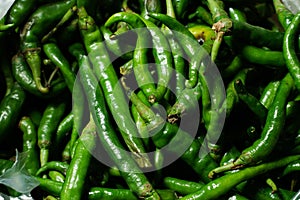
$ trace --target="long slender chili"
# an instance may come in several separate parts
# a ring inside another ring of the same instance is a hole
[[[88,63],[89,62],[87,57],[83,57],[80,63],[80,75],[85,92],[88,97],[90,109],[97,127],[98,136],[103,146],[106,150],[109,155],[118,167],[120,171],[122,176],[128,185],[131,190],[141,198],[150,199],[161,199],[145,176],[140,170],[136,164],[130,156],[124,149],[117,136],[115,131],[110,122],[109,115],[105,107],[105,99],[101,89],[98,85],[98,82],[95,76],[91,70]]]
[[[143,163],[140,167],[148,167],[150,164],[149,159],[146,154],[141,139],[137,137],[139,135],[134,122],[131,117],[128,109],[126,109],[127,102],[123,91],[120,84],[116,73],[113,67],[104,43],[102,41],[102,37],[100,32],[92,18],[88,16],[84,8],[79,8],[79,24],[83,38],[84,42],[86,48],[94,68],[96,75],[100,82],[102,88],[105,95],[105,98],[109,108],[112,113],[114,118],[118,125],[123,138],[125,142],[130,150],[134,155],[138,161],[138,163]],[[97,52],[103,52],[100,54]]]
[[[297,35],[300,25],[300,13],[298,12],[294,17],[291,23],[286,30],[284,35],[283,52],[283,56],[286,62],[286,65],[289,71],[295,82],[296,89],[297,88],[300,92],[300,62],[297,55],[295,48],[295,41],[297,41],[298,33]]]

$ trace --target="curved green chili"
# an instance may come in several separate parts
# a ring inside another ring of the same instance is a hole
[[[300,158],[299,155],[294,155],[296,156],[291,156],[280,159],[275,161],[262,164],[258,165],[259,166],[250,167],[243,169],[235,173],[224,175],[212,181],[193,194],[188,195],[182,198],[182,200],[207,199],[205,200],[215,199],[225,194],[231,189],[238,184],[244,181],[264,173],[271,170],[282,167]]]
[[[300,13],[299,13],[294,16],[294,17],[291,23],[288,27],[284,34],[283,52],[283,56],[285,61],[285,63],[289,71],[295,82],[295,86],[299,91],[300,89],[300,62],[297,55],[295,48],[295,41],[297,41],[296,35],[297,37],[298,35],[298,30],[300,26]]]
[[[285,114],[287,99],[293,87],[293,81],[291,76],[288,73],[282,80],[275,97],[273,102],[268,112],[265,125],[262,131],[260,138],[253,143],[250,147],[246,148],[238,158],[234,162],[224,166],[219,167],[211,171],[209,175],[211,178],[216,173],[218,173],[232,169],[243,167],[246,165],[253,164],[265,159],[273,150],[278,140],[280,134],[284,126],[285,122]]]
[[[30,17],[24,26],[21,32],[21,50],[24,55],[27,62],[32,72],[33,78],[35,81],[36,85],[40,92],[45,93],[49,93],[49,88],[42,85],[41,78],[41,52],[40,39],[52,28],[75,3],[75,0],[65,0],[67,1],[58,2],[51,4],[47,4],[38,8]]]
[[[66,107],[66,103],[65,99],[59,98],[50,102],[45,109],[39,126],[38,129],[38,145],[40,149],[40,162],[41,166],[42,166],[48,162],[49,153],[49,149],[52,144],[53,140],[57,127],[60,122],[60,121],[64,114]]]
[[[105,95],[105,98],[109,108],[113,115],[113,117],[119,127],[122,136],[126,144],[130,150],[135,155],[137,160],[139,160],[139,163],[143,163],[142,167],[148,167],[149,159],[145,153],[145,150],[141,140],[138,136],[138,132],[134,123],[130,115],[129,111],[126,107],[127,103],[116,73],[113,67],[106,48],[102,41],[102,37],[98,27],[94,24],[94,20],[90,17],[87,14],[83,8],[79,8],[79,23],[85,46],[89,55],[89,57],[94,68],[95,74],[99,81]],[[121,14],[121,16],[133,16],[132,15]],[[139,20],[142,24],[142,22],[137,16],[134,20]],[[139,70],[139,76],[144,76]],[[87,23],[91,23],[86,27],[85,27]],[[103,52],[100,54],[97,52]]]
[[[12,71],[13,75],[16,80],[25,90],[34,95],[40,98],[47,98],[54,97],[58,95],[63,92],[66,88],[66,83],[62,80],[59,78],[51,83],[50,88],[48,93],[44,94],[43,94],[39,91],[28,66],[24,57],[22,54],[16,54],[12,59]]]
[[[92,153],[96,146],[96,126],[92,118],[90,118],[90,121],[83,130],[81,135],[78,140],[79,141],[76,147],[74,155],[72,158],[70,165],[67,170],[66,175],[66,179],[63,185],[62,190],[60,194],[60,199],[64,200],[65,199],[76,199],[80,200],[83,195],[85,179],[87,175],[88,167],[90,163],[92,157]]]
[[[54,161],[50,161],[48,162],[40,168],[37,171],[35,175],[38,176],[40,176],[47,171],[54,170],[55,170],[65,175],[66,175],[66,172],[69,167],[69,164],[65,163],[66,162]]]
[[[5,140],[13,130],[14,126],[15,128],[18,121],[18,118],[23,107],[26,99],[26,93],[23,89],[19,84],[15,82],[15,83],[10,94],[6,96],[1,100],[0,107],[0,125],[1,123],[0,130],[0,142],[5,141]]]
[[[35,175],[35,174],[39,167],[39,162],[37,150],[37,137],[36,128],[35,126],[29,117],[22,117],[22,118],[19,123],[19,128],[23,133],[23,149],[24,153],[26,151],[28,152],[27,156],[26,167],[28,171],[31,175]]]
[[[145,176],[140,170],[136,164],[127,152],[124,152],[122,145],[117,137],[116,133],[110,122],[108,113],[105,107],[105,100],[103,94],[101,90],[98,86],[98,81],[89,67],[87,57],[83,57],[81,61],[82,63],[80,68],[81,72],[80,75],[86,94],[88,97],[90,109],[97,127],[98,136],[103,146],[106,150],[108,154],[118,167],[120,171],[122,176],[131,190],[140,197],[147,199],[160,199],[157,193],[152,186]]]

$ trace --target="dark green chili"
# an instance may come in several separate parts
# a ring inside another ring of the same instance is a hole
[[[189,78],[190,79],[185,82],[186,87],[192,88],[197,84],[198,80],[198,70],[200,66],[200,63],[202,60],[206,55],[207,50],[203,48],[203,49],[199,48],[199,46],[198,42],[193,35],[185,26],[175,19],[169,16],[163,14],[155,13],[148,13],[149,16],[159,20],[174,32],[175,36],[178,37],[178,41],[184,50],[187,55],[190,67],[189,70]]]
[[[25,90],[34,95],[41,98],[47,98],[54,97],[58,95],[63,92],[66,88],[66,83],[62,80],[59,78],[51,83],[50,88],[48,93],[44,94],[43,94],[39,91],[28,66],[24,57],[22,54],[16,54],[12,59],[12,71],[13,75],[16,80]]]
[[[0,142],[5,141],[5,140],[13,130],[14,127],[16,127],[18,120],[18,118],[23,107],[26,99],[26,94],[22,87],[17,83],[15,83],[10,94],[6,96],[1,100],[0,107],[0,125],[1,123],[0,130]]]
[[[6,25],[0,25],[0,29],[4,30],[6,29],[10,29],[15,28],[21,25],[35,8],[36,6],[37,0],[18,0],[14,2],[9,11],[6,15],[6,21],[5,19]],[[7,27],[4,29],[2,27],[2,26]]]
[[[75,0],[67,0],[65,1],[58,2],[51,4],[47,4],[38,8],[30,17],[24,26],[21,32],[21,50],[24,55],[27,62],[32,72],[33,78],[39,91],[43,93],[48,93],[50,88],[42,86],[41,79],[41,61],[40,54],[41,52],[40,39],[52,28],[75,3]]]
[[[258,118],[260,120],[261,124],[264,124],[267,114],[268,111],[267,108],[262,105],[257,98],[248,92],[245,86],[242,81],[242,80],[239,79],[234,82],[234,87],[236,91],[238,94],[238,98],[242,100],[255,114]]]
[[[40,162],[41,166],[42,166],[48,162],[49,153],[49,149],[53,141],[52,141],[58,126],[62,117],[63,117],[66,107],[66,100],[62,98],[58,98],[50,102],[45,109],[39,126],[38,129],[38,145],[40,149]]]
[[[25,152],[27,151],[28,152],[27,157],[26,167],[28,171],[31,175],[35,175],[35,174],[39,167],[39,162],[37,148],[37,137],[36,128],[35,126],[29,117],[22,117],[22,118],[19,123],[19,128],[23,133],[23,151]]]
[[[292,77],[288,73],[282,80],[275,97],[273,102],[268,112],[264,128],[263,129],[260,138],[253,143],[250,147],[246,148],[238,158],[234,162],[224,166],[222,166],[211,171],[209,175],[211,178],[216,173],[218,173],[232,169],[243,167],[246,165],[253,164],[265,159],[273,150],[278,140],[280,134],[284,126],[285,122],[285,114],[287,99],[294,85]]]

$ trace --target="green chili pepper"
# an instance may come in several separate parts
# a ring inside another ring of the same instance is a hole
[[[16,54],[12,59],[12,71],[13,75],[16,80],[25,90],[34,95],[40,98],[47,98],[54,97],[58,95],[65,90],[66,86],[66,84],[63,80],[59,80],[59,78],[51,83],[50,88],[48,93],[44,94],[43,94],[39,91],[28,66],[24,57],[22,54]]]
[[[54,145],[55,147],[60,149],[61,147],[61,145],[64,139],[66,139],[67,134],[71,131],[72,131],[74,120],[74,116],[72,112],[71,112],[59,123],[54,140]]]
[[[265,106],[261,104],[257,98],[248,92],[245,86],[242,82],[243,81],[239,79],[235,81],[234,86],[236,91],[237,91],[239,99],[241,99],[256,115],[262,124],[264,124],[267,114],[267,108],[263,107]]]
[[[247,20],[246,21],[246,17],[245,13],[240,10],[236,8],[230,7],[229,10],[229,15],[231,19],[237,21],[242,22],[246,22]]]
[[[168,85],[169,82],[171,78],[173,64],[171,50],[168,41],[164,35],[155,24],[142,18],[141,18],[149,30],[152,37],[153,46],[154,62],[155,60],[157,70],[158,78],[157,86],[155,96],[158,102],[162,97],[163,97],[166,92]]]
[[[51,30],[44,36],[43,37],[41,40],[42,43],[46,43],[53,34],[55,34],[59,28],[65,24],[74,14],[76,12],[77,8],[75,5],[74,7],[70,8],[62,17],[59,22],[55,25],[55,27]]]
[[[84,185],[87,174],[88,167],[90,164],[92,153],[95,147],[96,141],[96,126],[92,118],[90,118],[90,121],[83,130],[81,135],[78,140],[79,141],[76,147],[75,152],[67,171],[66,175],[66,179],[63,185],[62,190],[60,196],[61,199],[81,199],[83,195]]]
[[[25,92],[21,86],[17,83],[15,83],[10,94],[6,96],[1,100],[0,107],[0,125],[1,123],[0,132],[0,141],[3,142],[13,130],[16,126],[19,119],[18,118],[23,107],[27,96]]]
[[[65,179],[64,174],[63,176],[60,172],[54,171],[49,171],[48,176],[49,174],[50,179],[55,181],[63,183]]]
[[[161,1],[157,0],[139,0],[140,10],[140,16],[145,19],[157,24],[157,21],[153,19],[152,19],[146,14],[149,12],[159,13],[163,10],[162,9]]]
[[[28,171],[31,175],[35,175],[35,174],[39,167],[39,162],[37,150],[37,135],[35,126],[29,117],[24,117],[20,120],[19,124],[19,128],[23,133],[23,151],[25,152],[27,151],[28,152],[27,157],[26,167]]]
[[[6,25],[2,25],[1,24],[0,29],[5,30],[15,28],[21,25],[35,8],[36,6],[37,1],[35,0],[19,0],[15,1],[6,15]],[[3,28],[1,27],[4,26]]]
[[[117,124],[124,140],[130,151],[134,153],[139,163],[143,163],[142,167],[148,167],[150,163],[149,159],[145,153],[145,151],[141,139],[136,136],[138,136],[138,132],[134,123],[130,115],[129,111],[126,107],[127,103],[116,73],[113,67],[105,46],[102,41],[102,37],[100,32],[96,25],[92,24],[85,28],[86,22],[93,23],[93,19],[89,17],[83,8],[80,8],[78,14],[80,19],[79,20],[80,27],[84,42],[92,64],[95,70],[95,74],[100,81],[100,84],[103,90],[107,104],[113,115],[113,117]],[[103,53],[100,56],[98,53],[99,51]],[[139,74],[139,76],[143,76],[145,74]],[[126,13],[125,16],[129,17]],[[137,16],[136,19],[140,19]],[[135,61],[132,63],[135,65]]]
[[[285,110],[288,97],[293,87],[293,81],[291,76],[288,73],[282,80],[275,97],[273,102],[268,112],[265,125],[261,133],[261,137],[257,140],[249,147],[244,150],[237,160],[232,163],[225,166],[220,167],[211,171],[209,175],[211,178],[215,173],[219,173],[225,171],[242,167],[246,165],[253,164],[265,159],[272,151],[278,140],[280,134],[284,126],[285,122]]]
[[[189,30],[194,36],[198,41],[201,46],[207,50],[207,53],[210,54],[212,50],[213,46],[213,44],[216,38],[216,34],[213,30],[213,29],[205,25],[194,25],[196,26],[189,27]]]
[[[259,47],[267,47],[274,51],[282,51],[283,39],[284,34],[281,32],[272,31],[259,26],[252,25],[246,22],[234,20],[233,22],[232,33],[232,37],[238,39],[245,41],[247,41],[248,44]]]
[[[289,71],[295,82],[295,85],[298,90],[300,90],[300,78],[299,80],[300,74],[300,63],[296,53],[295,46],[296,36],[298,36],[297,32],[299,28],[300,24],[300,15],[299,13],[294,16],[294,17],[291,23],[286,30],[284,35],[283,52],[283,56],[287,67]]]
[[[116,22],[123,21],[127,23],[134,28],[138,28],[137,32],[138,36],[136,43],[136,47],[134,51],[133,58],[133,69],[135,76],[138,85],[143,91],[149,99],[149,103],[150,102],[154,103],[156,101],[155,92],[155,87],[153,78],[148,68],[149,67],[147,54],[148,48],[146,47],[150,47],[150,39],[151,37],[149,31],[145,29],[145,25],[143,21],[139,17],[137,14],[130,12],[121,12],[113,15],[106,21],[105,26],[109,26]]]
[[[211,56],[212,61],[215,61],[218,54],[219,49],[221,45],[221,43],[223,39],[223,35],[231,30],[233,22],[232,21],[229,17],[227,13],[224,9],[224,6],[222,1],[212,0],[208,0],[207,3],[207,5],[212,15],[212,18],[214,22],[212,29],[216,31],[217,35],[212,47]]]
[[[177,100],[175,103],[168,112],[168,120],[170,123],[174,123],[179,120],[180,117],[186,113],[187,113],[197,108],[198,104],[198,100],[200,99],[202,93],[201,88],[202,90],[202,86],[199,82],[197,85],[197,86],[191,89],[190,88],[186,88],[178,95]]]
[[[235,75],[240,71],[243,66],[243,61],[240,55],[236,55],[238,56],[235,56],[229,65],[222,71],[221,72],[223,78],[226,79],[224,78],[229,78]]]
[[[276,94],[276,92],[280,84],[280,81],[271,81],[264,89],[262,94],[261,95],[260,100],[261,104],[265,106],[268,110],[272,104],[273,101]]]
[[[51,4],[47,4],[39,8],[31,15],[29,19],[24,26],[21,32],[21,48],[22,52],[25,56],[25,58],[32,72],[33,78],[39,91],[43,93],[49,93],[49,88],[43,86],[41,82],[41,60],[40,55],[41,51],[40,42],[41,37],[43,37],[63,16],[75,3],[75,0],[67,0],[65,1],[59,2]]]
[[[71,139],[65,146],[62,152],[62,160],[63,162],[67,162],[68,163],[71,159],[71,152],[70,154],[71,148]]]
[[[196,182],[179,179],[172,177],[165,177],[163,181],[164,185],[164,186],[181,194],[182,195],[187,195],[195,192],[201,189],[205,184]]]
[[[37,176],[39,176],[46,172],[46,171],[55,170],[65,175],[68,168],[69,168],[69,164],[68,164],[64,162],[54,161],[50,161],[48,162],[39,169],[37,170],[36,175]]]
[[[278,0],[273,0],[273,4],[279,21],[281,25],[282,25],[284,29],[287,29],[288,25],[291,23],[294,16],[292,12],[286,8],[282,1]]]
[[[68,61],[64,56],[57,45],[54,43],[48,43],[43,45],[43,49],[45,53],[54,64],[59,68],[63,75],[67,85],[70,91],[73,92],[73,86],[76,78],[74,73],[71,70],[71,69],[70,65]],[[79,98],[81,97],[77,97],[75,98]]]
[[[200,65],[200,61],[208,54],[206,54],[207,50],[203,48],[204,49],[199,49],[199,45],[195,38],[191,32],[185,28],[185,26],[175,19],[169,16],[163,14],[155,13],[149,13],[148,15],[151,17],[159,20],[164,24],[170,29],[177,32],[175,32],[174,35],[180,39],[178,41],[182,47],[187,55],[190,63],[189,76],[189,81],[188,79],[185,83],[186,87],[192,88],[197,84],[198,80],[198,70]],[[183,37],[187,37],[185,38],[183,40]]]
[[[195,12],[196,13],[190,14],[188,18],[191,19],[195,17],[196,17],[201,20],[201,22],[205,23],[212,26],[213,24],[213,20],[211,14],[207,9],[202,6],[198,6]]]
[[[52,140],[62,117],[63,117],[66,107],[66,103],[65,99],[61,98],[59,98],[54,100],[49,103],[44,111],[40,124],[38,128],[38,145],[40,149],[40,162],[41,166],[45,165],[48,161],[49,153],[49,149],[52,144]]]
[[[255,64],[266,65],[270,65],[274,67],[283,68],[286,66],[284,55],[281,51],[276,51],[266,50],[253,46],[247,45],[242,48],[241,53],[244,59],[250,62]]]
[[[118,57],[120,57],[126,59],[130,59],[133,57],[133,53],[134,47],[131,43],[132,43],[131,38],[128,42],[128,36],[134,37],[134,34],[130,34],[130,32],[121,33],[117,35],[116,34],[116,33],[113,34],[107,27],[103,26],[100,27],[102,33],[105,40],[106,47],[114,54]],[[116,35],[113,37],[111,36]]]
[[[118,167],[120,171],[122,176],[131,190],[140,197],[147,199],[160,199],[156,191],[154,190],[144,174],[140,171],[136,164],[128,154],[124,150],[109,120],[107,111],[105,107],[105,103],[104,97],[101,90],[98,86],[98,83],[96,78],[89,67],[87,57],[83,57],[81,61],[81,65],[80,70],[82,70],[80,74],[84,87],[86,94],[88,97],[90,109],[97,127],[98,135],[102,144],[104,148],[108,154]]]
[[[257,166],[249,167],[241,170],[235,173],[224,175],[212,181],[193,194],[188,195],[182,198],[182,200],[193,199],[215,199],[225,194],[232,188],[238,184],[244,181],[264,173],[271,170],[282,167],[300,158],[299,157],[298,155],[294,155],[296,156],[291,156],[280,159],[275,161],[262,164],[261,164]]]
[[[286,175],[296,171],[299,171],[300,169],[300,164],[299,160],[297,161],[295,161],[286,166],[283,172],[282,171],[282,176],[286,176]]]
[[[62,183],[60,182],[54,181],[50,179],[43,178],[37,177],[35,177],[40,183],[38,187],[44,191],[45,191],[50,194],[54,196],[59,196],[61,192],[62,187]]]

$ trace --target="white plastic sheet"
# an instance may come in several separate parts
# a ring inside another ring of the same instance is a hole
[[[15,0],[0,0],[0,19],[2,19],[8,11],[13,4]]]

